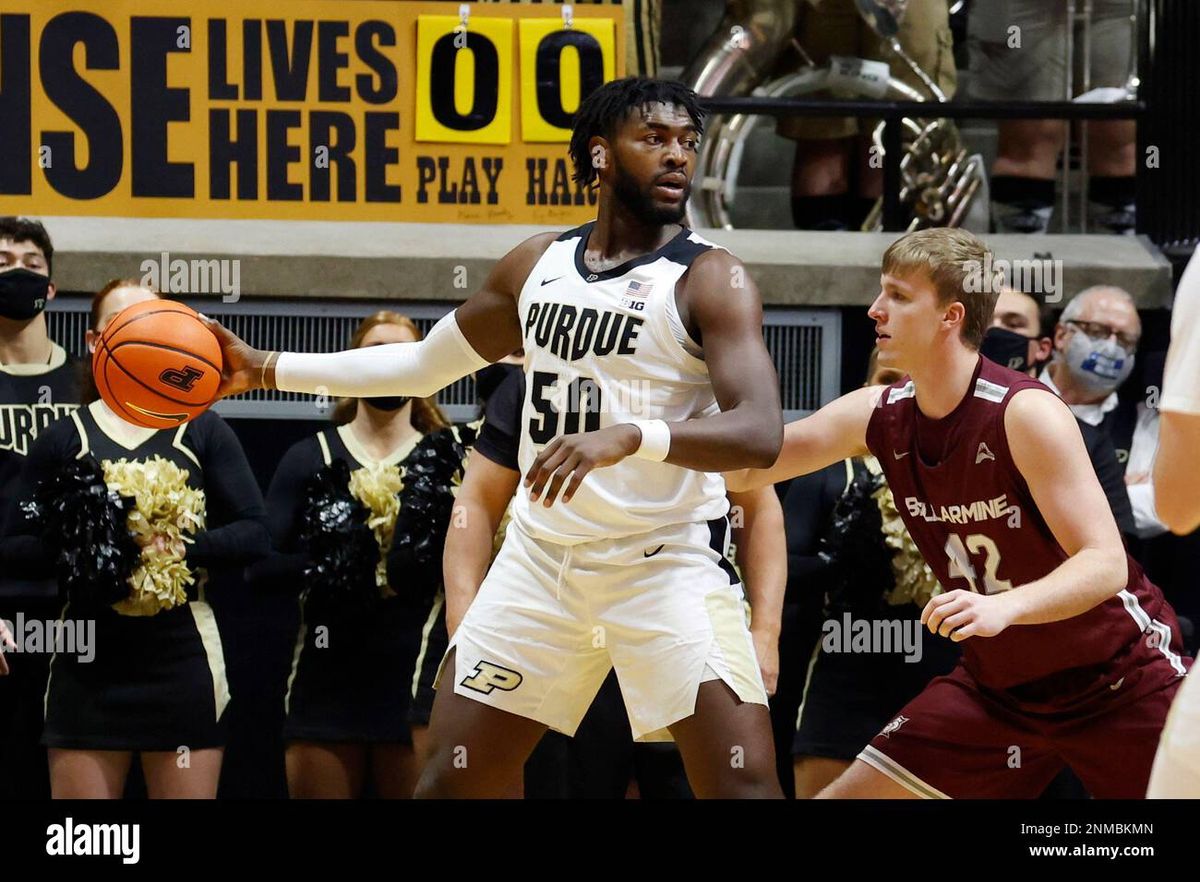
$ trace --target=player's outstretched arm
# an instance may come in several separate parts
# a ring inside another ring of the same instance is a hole
[[[992,636],[1010,626],[1054,622],[1078,616],[1120,592],[1128,582],[1128,568],[1124,547],[1112,512],[1089,459],[1076,419],[1064,403],[1049,390],[1025,389],[1015,393],[1005,412],[1005,428],[1011,455],[1049,529],[1069,557],[1045,577],[1000,593],[985,595],[958,589],[933,598],[922,613],[922,621],[932,630],[957,641],[974,636]],[[1000,559],[996,570],[1003,572],[1004,562]]]
[[[441,319],[421,342],[389,344],[334,353],[280,353],[252,348],[214,320],[204,319],[221,344],[225,364],[217,397],[225,397],[258,388],[351,397],[399,395],[427,397],[474,371],[515,351],[523,344],[516,303],[526,276],[554,237],[553,232],[533,236],[503,257],[494,267],[481,289],[461,306]]]
[[[767,469],[745,469],[725,474],[727,488],[732,492],[744,492],[818,470],[835,462],[867,453],[866,432],[870,417],[884,387],[875,386],[858,389],[838,398],[808,417],[789,423],[785,426],[782,449],[775,463]]]

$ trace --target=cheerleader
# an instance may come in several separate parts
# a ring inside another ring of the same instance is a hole
[[[284,454],[267,494],[268,519],[276,553],[248,573],[257,584],[300,587],[301,621],[285,695],[286,774],[292,798],[354,798],[362,794],[369,779],[380,798],[409,798],[415,786],[415,764],[408,718],[411,686],[424,631],[441,586],[442,547],[452,505],[452,485],[461,471],[463,452],[458,437],[432,399],[391,397],[341,401],[333,413],[333,426],[295,444]],[[365,319],[352,337],[350,348],[420,340],[420,333],[411,319],[384,310]]]
[[[48,747],[53,798],[120,798],[135,754],[139,754],[149,797],[215,798],[225,740],[225,711],[230,698],[220,637],[205,591],[209,566],[241,567],[267,554],[269,543],[261,494],[240,445],[227,423],[210,411],[176,429],[158,431],[123,422],[99,397],[92,382],[83,394],[84,407],[44,429],[33,446],[20,479],[17,510],[11,513],[5,558],[55,573],[67,601],[61,619],[94,628],[91,652],[83,656],[60,646],[51,660],[45,703],[44,744]],[[111,282],[94,297],[86,345],[91,351],[109,320],[130,305],[160,296],[133,280]]]

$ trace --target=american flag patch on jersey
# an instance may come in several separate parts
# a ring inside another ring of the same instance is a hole
[[[620,302],[623,307],[640,311],[644,309],[646,300],[653,291],[653,283],[630,281]]]

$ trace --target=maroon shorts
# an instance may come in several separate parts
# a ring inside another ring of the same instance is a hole
[[[980,689],[972,677],[959,666],[947,676],[936,678],[873,739],[857,757],[916,794],[928,798],[1037,798],[1065,765],[1070,766],[1094,798],[1144,798],[1161,731],[1182,677],[1172,675],[1165,684],[1134,698],[1114,695],[1111,706],[1100,705],[1085,715],[1049,715],[1024,712]]]

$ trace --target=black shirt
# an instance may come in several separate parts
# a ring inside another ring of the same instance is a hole
[[[512,371],[488,398],[484,413],[484,423],[474,448],[492,462],[514,471],[520,471],[518,458],[525,389],[525,376],[523,371]]]

